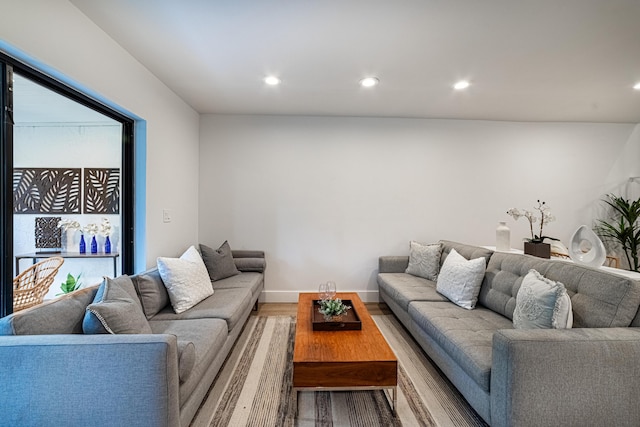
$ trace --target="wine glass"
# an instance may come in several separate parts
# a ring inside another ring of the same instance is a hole
[[[331,281],[328,281],[326,284],[326,288],[327,298],[330,299],[334,299],[336,295],[336,286],[335,282]]]
[[[328,283],[321,283],[319,286],[319,291],[318,289],[319,294],[319,298],[322,300],[324,300],[328,299]]]

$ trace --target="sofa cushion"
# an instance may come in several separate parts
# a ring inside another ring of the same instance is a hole
[[[169,304],[169,295],[157,268],[154,268],[131,277],[135,288],[138,294],[145,316],[149,319]]]
[[[488,392],[490,385],[490,375],[492,360],[492,341],[494,332],[500,329],[513,329],[512,323],[509,319],[480,306],[473,310],[467,310],[449,303],[435,302],[412,302],[409,306],[409,314],[413,322],[427,333],[480,387]]]
[[[152,333],[139,301],[131,280],[129,276],[123,275],[113,279],[106,277],[97,292],[93,303],[87,306],[83,322],[83,330],[85,334],[101,334],[105,333],[116,334],[129,334]]]
[[[81,289],[44,303],[12,314],[0,319],[0,335],[33,335],[56,334],[83,334],[82,324],[87,306],[92,303],[99,286],[95,285],[90,287]]]
[[[527,255],[496,253],[490,259],[480,293],[479,303],[511,319],[515,308],[516,296],[523,279],[530,269],[534,269],[549,279],[563,283],[571,300],[573,315],[573,327],[579,328],[588,327],[625,327],[630,325],[640,306],[640,283],[629,278],[602,270],[588,267],[568,261],[556,260],[547,260]]]
[[[461,255],[454,249],[452,249],[444,262],[437,280],[436,290],[457,305],[467,309],[472,309],[475,307],[485,271],[486,266],[486,262],[485,258],[481,257],[469,260]]]
[[[232,276],[227,278],[212,282],[213,289],[217,291],[223,289],[237,288],[248,289],[251,293],[254,296],[262,290],[264,278],[263,274],[255,272],[248,272],[238,275]]]
[[[210,280],[215,281],[239,274],[240,274],[234,262],[231,249],[227,241],[226,241],[216,250],[200,243],[200,250],[207,270],[210,277]]]
[[[203,318],[205,319],[184,319],[179,321],[169,320],[158,320],[152,319],[149,323],[154,334],[171,334],[176,336],[179,342],[191,342],[194,346],[194,363],[188,373],[188,366],[179,366],[179,371],[185,371],[181,376],[186,375],[185,381],[181,382],[179,390],[180,402],[184,402],[192,394],[207,370],[224,346],[228,335],[226,321],[219,319]],[[179,364],[189,362],[186,358],[182,361],[180,357]]]
[[[180,258],[157,257],[157,263],[158,269],[163,282],[167,290],[172,307],[176,313],[182,313],[209,296],[214,292],[210,284],[209,276],[207,270],[199,253],[194,246],[190,246],[183,254]]]
[[[435,281],[437,279],[440,268],[440,261],[442,249],[442,245],[440,243],[432,244],[424,244],[414,241],[410,241],[409,262],[408,266],[405,272],[412,275]]]
[[[513,316],[514,327],[518,329],[529,329],[570,328],[572,324],[571,301],[562,283],[549,280],[532,269],[524,278],[516,298],[516,306]]]
[[[434,282],[423,278],[404,273],[379,273],[377,279],[379,287],[407,312],[409,303],[413,301],[448,301],[448,299],[436,291],[436,286]]]
[[[461,255],[468,260],[470,260],[483,257],[488,263],[494,252],[492,250],[481,247],[460,243],[444,240],[439,240],[442,245],[441,267],[452,249],[454,249]]]
[[[151,319],[154,320],[200,319],[208,318],[218,318],[223,320],[227,323],[228,331],[231,331],[239,323],[242,318],[243,314],[251,309],[251,293],[248,289],[238,288],[219,289],[214,294],[197,304],[189,310],[178,314],[174,312],[168,307],[164,309]]]

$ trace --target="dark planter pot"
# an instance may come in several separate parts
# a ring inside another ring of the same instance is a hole
[[[538,243],[524,242],[524,254],[532,255],[537,257],[549,259],[550,257],[551,251],[550,249],[551,245],[546,243]]]

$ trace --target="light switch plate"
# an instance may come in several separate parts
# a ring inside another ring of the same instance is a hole
[[[169,223],[173,220],[172,219],[171,211],[167,209],[163,209],[162,213],[163,215],[163,222],[165,223]]]

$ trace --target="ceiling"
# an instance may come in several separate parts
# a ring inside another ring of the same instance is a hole
[[[70,0],[76,7],[199,113],[240,114],[276,114],[549,121],[623,122],[640,123],[640,91],[632,88],[640,79],[640,0],[344,0],[340,1],[226,0]],[[358,86],[359,79],[371,75],[378,77],[380,85],[367,89]],[[454,91],[451,86],[460,79],[468,79],[472,85],[464,91]],[[276,87],[268,86],[261,80],[272,73],[283,81]]]

